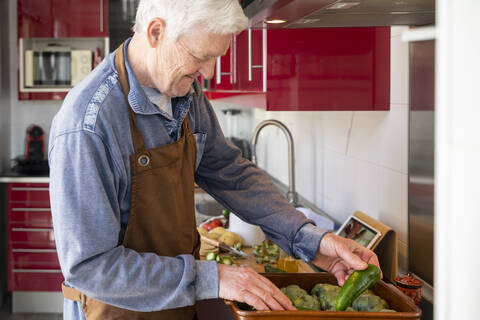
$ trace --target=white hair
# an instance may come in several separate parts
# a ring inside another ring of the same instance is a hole
[[[135,24],[132,30],[137,33],[141,33],[145,32],[150,21],[154,18],[160,18],[165,21],[167,37],[171,40],[176,41],[178,37],[188,32],[198,25],[202,25],[206,27],[206,31],[218,34],[232,34],[240,32],[248,27],[248,19],[244,14],[238,0],[140,0],[137,10]]]

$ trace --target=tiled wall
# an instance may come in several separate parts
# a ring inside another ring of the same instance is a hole
[[[291,131],[295,141],[295,168],[297,192],[341,223],[356,210],[360,210],[394,228],[398,232],[399,258],[400,268],[407,269],[407,204],[408,116],[408,44],[400,41],[400,37],[403,27],[392,27],[391,38],[391,110],[387,112],[268,112],[258,109],[250,110],[252,121],[250,125],[250,133],[256,124],[267,119],[277,119],[286,124]],[[267,127],[262,131],[257,148],[259,166],[284,183],[288,184],[287,145],[282,132],[274,127]],[[223,104],[214,102],[214,106],[221,108],[230,107]],[[225,123],[223,114],[219,113],[221,124]]]

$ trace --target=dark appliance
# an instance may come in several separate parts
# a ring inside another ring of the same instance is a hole
[[[30,125],[27,129],[26,134],[25,151],[25,155],[26,159],[34,160],[39,159],[44,159],[44,132],[42,128],[36,125]]]
[[[44,175],[49,173],[48,161],[45,157],[45,153],[44,130],[39,126],[31,124],[26,130],[25,145],[25,153],[23,156],[19,156],[14,159],[14,171],[24,174]]]

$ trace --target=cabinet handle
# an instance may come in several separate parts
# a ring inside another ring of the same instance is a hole
[[[12,228],[12,231],[21,232],[53,232],[53,229],[49,228]]]
[[[13,269],[13,272],[16,273],[61,273],[61,270],[59,269],[21,269]]]
[[[27,211],[38,212],[49,212],[52,210],[49,208],[12,208],[12,211],[15,212]]]
[[[216,69],[216,84],[221,84],[221,57],[219,57],[217,58]]]
[[[234,84],[238,83],[237,82],[237,51],[236,44],[237,36],[235,35],[232,36],[232,40],[231,59],[231,76],[230,74],[231,82]]]
[[[12,191],[49,191],[49,188],[47,187],[12,187]]]
[[[253,77],[252,72],[253,69],[262,68],[263,68],[263,64],[261,65],[253,65],[252,62],[252,31],[250,27],[248,30],[248,75],[248,81],[252,81]]]
[[[231,76],[230,83],[232,83],[232,71],[228,72],[222,72],[221,69],[221,57],[217,57],[216,68],[216,84],[221,84],[221,77],[224,76],[229,75]],[[230,60],[232,60],[232,52],[233,48],[231,46],[230,51]],[[232,65],[231,64],[230,69],[232,69]]]
[[[12,249],[12,252],[25,253],[55,253],[57,252],[56,249]]]
[[[104,30],[104,22],[103,13],[104,15],[103,8],[103,0],[100,0],[100,32],[103,32]]]

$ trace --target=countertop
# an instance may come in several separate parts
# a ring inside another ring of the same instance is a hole
[[[28,175],[19,173],[12,171],[5,171],[1,173],[0,174],[0,183],[49,183],[49,176],[47,175]]]

